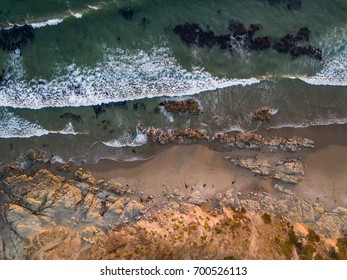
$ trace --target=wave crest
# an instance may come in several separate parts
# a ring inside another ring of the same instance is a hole
[[[36,109],[45,107],[86,106],[111,102],[139,99],[147,97],[192,95],[200,92],[238,85],[248,85],[260,82],[257,78],[243,79],[235,79],[217,78],[199,68],[189,71],[180,66],[176,60],[171,54],[169,48],[153,48],[149,53],[142,50],[128,51],[120,49],[112,50],[105,48],[106,58],[94,68],[86,67],[78,67],[74,64],[64,67],[57,67],[56,73],[67,73],[65,74],[57,75],[51,80],[36,80],[26,81],[20,54],[13,54],[7,64],[12,66],[7,69],[4,81],[0,87],[1,94],[0,103],[4,106],[22,108],[31,108]],[[23,69],[14,78],[9,69]]]

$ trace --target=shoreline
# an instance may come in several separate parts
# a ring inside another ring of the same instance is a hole
[[[302,198],[315,202],[322,202],[330,209],[340,206],[347,207],[347,176],[343,166],[347,166],[347,124],[302,128],[286,128],[267,130],[263,128],[258,131],[265,137],[279,136],[286,137],[308,137],[315,141],[314,149],[295,152],[283,152],[269,153],[225,147],[217,143],[209,143],[205,142],[190,144],[170,144],[166,146],[154,144],[150,149],[155,149],[154,154],[150,159],[128,162],[103,159],[96,164],[87,164],[80,166],[86,170],[90,170],[95,176],[122,182],[126,181],[134,186],[139,185],[150,193],[157,194],[163,191],[163,186],[168,186],[172,189],[177,188],[184,192],[185,185],[193,186],[207,196],[232,188],[242,193],[267,191],[273,193],[273,187],[277,182],[273,179],[254,176],[249,170],[236,166],[225,160],[223,156],[250,156],[261,155],[265,157],[277,159],[282,158],[300,158],[305,166],[305,175],[297,185],[283,184]]]
[[[7,247],[0,250],[0,259],[187,259],[222,259],[232,256],[237,259],[345,259],[344,243],[347,230],[346,175],[343,169],[347,164],[347,147],[339,145],[332,141],[325,145],[326,131],[315,130],[318,147],[297,152],[270,152],[224,147],[217,143],[153,146],[157,153],[151,159],[139,162],[116,162],[105,160],[93,165],[77,166],[45,162],[42,156],[32,153],[27,159],[28,166],[25,170],[9,165],[0,171],[0,214],[5,222],[0,238]],[[270,162],[273,173],[281,160],[295,157],[294,164],[303,167],[304,173],[297,184],[280,182],[274,173],[258,175],[252,170],[238,166],[228,159],[237,157],[252,158],[251,162]],[[215,255],[215,246],[223,246],[223,250]],[[128,244],[118,250],[103,250]],[[341,188],[332,187],[327,181],[332,181]],[[147,242],[151,247],[143,248],[143,242]],[[295,136],[306,133],[296,131]],[[202,251],[196,251],[197,245]]]

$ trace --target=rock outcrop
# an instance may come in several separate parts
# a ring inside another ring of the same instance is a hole
[[[297,184],[302,176],[305,174],[304,171],[304,167],[301,161],[300,161],[296,159],[284,159],[286,160],[281,160],[277,162],[276,166],[274,169],[273,174],[273,178],[277,179],[283,182],[295,184]]]
[[[113,182],[107,182],[101,179],[98,180],[92,176],[91,172],[78,169],[75,173],[75,177],[70,179],[65,177],[56,175],[47,169],[42,169],[31,175],[27,174],[22,170],[10,166],[3,168],[1,177],[2,183],[6,188],[2,195],[2,199],[4,203],[1,207],[0,214],[11,230],[13,234],[18,235],[25,244],[34,237],[39,235],[47,229],[59,226],[71,228],[77,227],[76,231],[83,230],[86,235],[86,228],[92,226],[97,231],[106,231],[113,227],[116,223],[132,223],[142,216],[146,210],[145,206],[130,197],[131,193],[128,194],[128,188],[119,183]],[[11,258],[8,254],[5,258]]]
[[[235,147],[242,149],[246,149],[259,150],[264,147],[270,151],[273,152],[279,151],[294,152],[300,151],[306,149],[314,149],[314,142],[312,139],[304,138],[293,138],[273,137],[270,139],[265,139],[259,134],[252,132],[245,133],[241,132],[236,134],[225,132],[219,132],[213,139],[224,145],[228,146]]]
[[[257,175],[268,176],[286,183],[297,184],[304,175],[304,167],[301,161],[297,159],[289,159],[279,160],[274,167],[265,159],[260,159],[257,157],[239,157],[233,158],[229,156],[226,156],[225,159],[230,161],[236,165],[246,168],[250,170]]]
[[[252,116],[252,120],[258,121],[262,121],[262,122],[266,121],[270,121],[272,115],[271,110],[271,109],[267,107],[264,107],[259,109],[254,112],[253,112]]]
[[[163,106],[164,108],[167,112],[176,113],[184,113],[188,112],[194,115],[197,115],[201,113],[201,109],[198,103],[193,99],[186,99],[188,100],[172,101],[165,101],[160,103],[159,106]]]
[[[225,159],[229,160],[236,165],[239,166],[249,169],[254,173],[259,175],[266,176],[270,175],[271,171],[272,171],[271,166],[267,160],[263,160],[256,158],[243,158],[243,157],[232,159],[234,158],[229,157],[225,157]]]
[[[145,128],[139,125],[138,128],[140,131],[146,135],[149,141],[163,145],[173,143],[186,143],[193,142],[199,140],[208,141],[211,139],[207,135],[205,131],[201,129],[189,129],[183,130],[175,129],[171,129],[164,131],[157,129],[149,128]]]
[[[275,152],[279,150],[285,151],[288,152],[295,152],[306,149],[313,149],[314,147],[314,142],[312,139],[304,138],[298,138],[296,139],[292,138],[274,137],[270,138],[272,139],[268,139],[264,141],[264,146],[268,148],[271,152]]]
[[[174,188],[171,196],[167,185],[161,200],[149,195],[145,203],[142,198],[148,196],[141,192],[136,195],[127,187],[122,184],[95,178],[91,172],[79,169],[65,177],[45,168],[29,174],[11,165],[2,168],[0,186],[1,193],[0,210],[0,259],[103,259],[107,258],[138,259],[206,258],[213,259],[229,258],[284,259],[308,259],[323,258],[330,259],[329,250],[336,240],[347,233],[347,209],[340,206],[329,212],[322,203],[313,203],[299,198],[290,188],[275,184],[276,195],[270,195],[266,193],[243,193],[230,189],[225,192],[213,195],[191,188],[189,194],[183,194],[178,188]],[[266,160],[254,159],[238,159],[237,164],[248,168],[258,174],[269,176],[275,171],[290,175],[303,174],[302,166],[299,161],[291,160],[278,161],[274,169]],[[340,259],[344,256],[340,251],[339,247],[335,245],[336,254]],[[252,237],[253,243],[248,243]],[[325,238],[330,238],[326,243]],[[216,251],[216,246],[221,249]]]

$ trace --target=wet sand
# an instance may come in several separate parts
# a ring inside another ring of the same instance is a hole
[[[162,194],[167,187],[172,191],[177,189],[184,194],[196,190],[201,191],[203,197],[207,198],[219,192],[224,192],[229,189],[241,192],[243,196],[247,196],[250,192],[259,193],[275,193],[273,186],[278,182],[273,179],[256,176],[246,169],[234,165],[224,159],[225,155],[237,156],[242,155],[267,157],[270,161],[274,162],[281,158],[300,157],[305,166],[305,175],[300,183],[296,185],[281,183],[280,184],[291,189],[300,197],[314,202],[318,201],[323,203],[330,209],[340,206],[347,207],[347,125],[333,125],[327,126],[293,129],[266,130],[262,131],[262,136],[308,137],[315,140],[316,146],[313,150],[294,153],[264,153],[227,148],[223,149],[219,146],[202,144],[182,145],[177,145],[159,149],[158,154],[148,160],[132,162],[116,162],[104,159],[95,165],[87,165],[82,167],[92,171],[95,176],[118,182],[129,184],[131,188],[149,194],[155,195]]]

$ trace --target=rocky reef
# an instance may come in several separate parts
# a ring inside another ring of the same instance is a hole
[[[286,138],[277,136],[266,139],[261,135],[253,132],[241,132],[237,133],[221,132],[216,133],[216,135],[212,137],[207,135],[206,131],[199,129],[190,129],[182,130],[175,128],[164,130],[138,125],[137,127],[142,133],[146,135],[149,141],[155,143],[163,145],[174,143],[190,143],[202,141],[214,142],[218,142],[223,145],[234,148],[256,150],[265,150],[272,152],[282,151],[289,152],[296,152],[307,149],[314,149],[314,140],[307,138]]]
[[[163,145],[173,143],[190,143],[203,140],[204,141],[208,141],[211,139],[207,135],[205,131],[200,129],[192,129],[180,130],[176,128],[170,129],[166,131],[163,131],[159,129],[146,128],[140,125],[139,124],[138,128],[142,133],[146,135],[149,141]]]
[[[314,149],[314,140],[307,138],[296,138],[272,137],[269,139],[265,139],[259,134],[252,132],[248,132],[244,133],[242,132],[235,134],[227,132],[219,132],[213,139],[219,142],[224,145],[238,148],[243,149],[262,150],[260,149],[265,148],[269,151],[274,152],[278,151],[295,152],[300,151],[306,149]]]
[[[268,37],[259,37],[253,38],[253,35],[262,27],[258,24],[251,24],[247,30],[242,23],[235,21],[230,21],[228,28],[230,33],[223,35],[215,35],[214,31],[209,29],[203,30],[198,23],[192,23],[186,22],[186,23],[175,26],[173,30],[181,39],[185,43],[189,45],[194,45],[201,48],[205,47],[211,48],[215,45],[219,45],[220,49],[232,52],[234,45],[234,41],[242,43],[243,47],[251,51],[257,51],[266,49],[271,47],[270,41]]]
[[[173,32],[179,36],[182,42],[186,43],[189,47],[193,45],[200,48],[211,48],[217,45],[222,50],[232,53],[234,49],[242,47],[244,50],[251,51],[260,51],[268,49],[272,46],[278,53],[290,53],[293,60],[303,55],[305,55],[318,60],[322,60],[322,50],[311,45],[304,45],[303,42],[307,42],[309,39],[309,34],[312,32],[306,27],[301,27],[295,36],[289,34],[280,39],[279,42],[272,43],[270,42],[275,40],[269,38],[269,36],[257,37],[253,38],[256,32],[262,28],[260,24],[253,23],[249,25],[248,29],[241,23],[232,19],[228,24],[229,33],[222,35],[217,35],[209,27],[205,30],[197,23],[186,23],[177,25],[173,28]],[[287,5],[288,9],[292,10],[301,7],[301,1],[291,0]]]
[[[272,115],[271,110],[269,107],[264,107],[255,111],[252,115],[252,120],[257,121],[262,121],[262,122],[266,121],[270,121]]]
[[[5,51],[13,51],[17,49],[23,49],[24,46],[29,42],[34,39],[34,30],[32,26],[30,25],[24,24],[26,25],[20,26],[15,25],[11,28],[2,30],[0,32],[0,48]]]
[[[165,101],[160,103],[159,106],[163,107],[167,112],[176,113],[184,113],[189,112],[190,114],[197,115],[201,113],[201,109],[198,103],[193,99],[189,99],[185,100],[175,100]]]
[[[310,45],[302,45],[302,42],[309,41],[309,36],[311,32],[307,27],[301,27],[295,36],[290,34],[287,35],[280,39],[280,41],[274,44],[273,48],[280,53],[288,53],[288,51],[293,59],[300,57],[302,55],[306,55],[310,57],[314,58],[318,60],[322,60],[322,52],[320,49]]]

